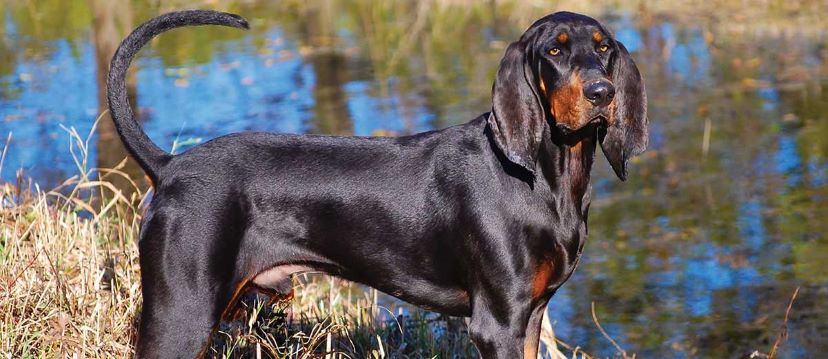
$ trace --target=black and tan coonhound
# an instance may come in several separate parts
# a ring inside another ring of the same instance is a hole
[[[147,358],[195,357],[204,354],[212,331],[242,290],[250,285],[289,291],[291,275],[312,270],[365,284],[420,307],[450,315],[470,317],[469,333],[483,358],[535,358],[538,348],[540,324],[548,300],[572,273],[578,262],[587,234],[587,219],[590,201],[590,172],[598,143],[618,177],[625,180],[627,159],[644,151],[648,141],[645,88],[638,70],[626,48],[598,21],[583,15],[560,11],[540,19],[506,49],[494,82],[492,110],[462,125],[396,138],[319,136],[247,132],[220,137],[177,155],[168,154],[151,141],[134,118],[126,93],[125,79],[132,57],[154,36],[176,27],[208,24],[247,28],[247,22],[237,15],[208,11],[182,11],[162,15],[140,26],[123,41],[113,58],[107,84],[111,114],[123,142],[154,183],[155,193],[143,218],[139,243],[143,301],[136,357]]]

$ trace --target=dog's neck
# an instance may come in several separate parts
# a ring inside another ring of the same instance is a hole
[[[542,180],[547,182],[553,191],[551,201],[564,201],[575,205],[573,209],[585,219],[590,197],[590,174],[595,155],[597,139],[595,128],[590,127],[565,135],[553,127],[546,130],[538,158],[536,172],[537,176],[536,180]]]
[[[597,144],[597,130],[594,125],[588,125],[568,134],[564,134],[553,125],[547,125],[543,133],[534,172],[530,172],[509,160],[494,140],[490,127],[486,124],[486,133],[489,143],[507,174],[524,182],[532,189],[537,191],[552,208],[568,208],[582,220],[586,220],[588,207],[590,202],[590,175]],[[490,114],[486,113],[479,118],[484,124]]]

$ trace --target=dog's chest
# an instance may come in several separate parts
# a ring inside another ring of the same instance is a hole
[[[587,236],[587,221],[590,198],[589,191],[591,187],[587,185],[584,192],[575,194],[565,193],[566,198],[574,194],[580,201],[562,200],[549,206],[550,211],[546,221],[546,225],[541,229],[533,232],[536,234],[529,239],[531,256],[533,257],[529,284],[533,298],[539,298],[553,292],[569,278],[574,271],[579,261]]]

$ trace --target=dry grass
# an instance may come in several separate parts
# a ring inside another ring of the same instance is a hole
[[[108,182],[89,179],[93,172],[103,177],[122,176],[118,169],[105,170],[86,169],[88,142],[75,132],[69,131],[75,141],[71,151],[77,160],[80,175],[72,178],[55,190],[43,191],[25,180],[19,171],[17,183],[4,183],[0,195],[0,224],[0,316],[0,355],[11,358],[34,357],[129,357],[132,351],[135,313],[140,309],[140,292],[137,255],[134,239],[138,224],[134,202],[121,196],[103,200],[92,196],[97,190],[113,187]]]

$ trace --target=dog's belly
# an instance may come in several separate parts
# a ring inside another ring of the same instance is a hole
[[[454,316],[471,316],[471,308],[469,292],[460,288],[436,286],[422,281],[412,280],[405,288],[377,288],[383,291],[407,302],[427,310],[434,311]]]
[[[439,288],[422,281],[412,280],[407,288],[396,288],[381,284],[379,289],[393,296],[425,309],[457,316],[470,316],[470,301],[468,292],[459,288]],[[316,268],[305,265],[287,264],[272,267],[258,274],[250,281],[257,286],[274,290],[282,294],[288,294],[292,289],[292,275],[312,272],[319,273],[326,273]]]
[[[291,279],[293,274],[297,274],[309,272],[313,272],[315,270],[309,266],[288,264],[273,267],[257,274],[252,280],[253,284],[262,287],[277,290],[281,290],[292,287]]]

